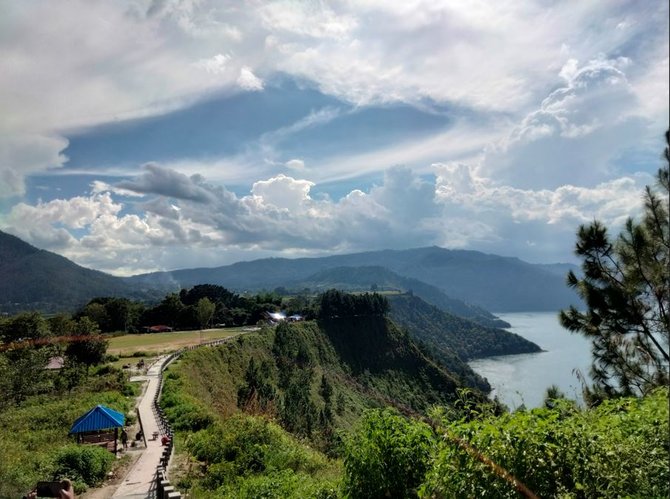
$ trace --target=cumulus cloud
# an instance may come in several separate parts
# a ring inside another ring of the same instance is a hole
[[[636,105],[640,114],[659,123],[667,121],[667,92],[667,5],[660,3],[645,5],[588,1],[578,4],[548,4],[539,0],[494,4],[422,1],[405,3],[376,1],[315,3],[276,1],[240,8],[236,2],[203,1],[154,1],[144,8],[133,2],[95,3],[77,0],[63,4],[40,0],[6,3],[3,16],[13,35],[1,39],[0,95],[4,96],[0,136],[29,137],[37,151],[47,136],[56,140],[40,158],[19,155],[9,164],[0,165],[5,187],[0,194],[21,193],[24,176],[61,164],[67,130],[134,117],[149,116],[180,108],[216,91],[263,90],[265,84],[259,76],[286,73],[315,82],[322,91],[358,105],[374,102],[436,103],[484,112],[501,111],[515,116],[532,111],[547,89],[555,86],[557,73],[572,79],[569,69],[604,54],[604,62],[622,56],[631,60],[625,75],[632,92],[642,101]],[[594,133],[602,129],[608,109],[597,107],[603,114],[562,130],[561,135]],[[560,126],[552,121],[561,117],[549,109],[529,120],[528,133],[542,133],[543,129]],[[641,130],[623,127],[619,135],[640,136]],[[20,140],[11,138],[10,150],[20,149]]]
[[[600,57],[581,64],[575,59],[568,60],[558,73],[565,83],[543,99],[538,109],[532,110],[501,140],[488,147],[481,169],[482,175],[498,179],[502,182],[522,187],[544,187],[553,188],[569,183],[592,185],[601,179],[619,174],[613,163],[623,151],[634,147],[649,136],[648,123],[638,113],[637,99],[625,72],[632,62],[626,58],[607,59]]]
[[[254,74],[250,68],[245,66],[246,67],[241,68],[238,79],[237,78],[237,83],[242,89],[252,91],[259,91],[264,89],[263,81]]]
[[[554,189],[520,189],[477,176],[476,169],[464,164],[435,164],[433,180],[426,180],[408,169],[399,167],[387,170],[383,182],[366,191],[354,190],[339,200],[311,197],[313,182],[281,174],[254,184],[248,195],[239,196],[222,187],[214,187],[201,178],[188,178],[153,165],[135,179],[134,188],[153,196],[137,205],[126,205],[114,200],[112,191],[33,205],[22,203],[14,207],[8,218],[7,230],[45,248],[57,250],[81,263],[116,273],[153,270],[176,260],[185,247],[199,256],[216,247],[220,258],[208,257],[212,265],[223,264],[219,251],[247,252],[246,257],[274,255],[294,256],[330,251],[342,252],[371,249],[414,247],[435,244],[451,247],[472,247],[504,254],[523,254],[532,259],[544,261],[551,256],[558,258],[571,250],[576,225],[598,218],[615,227],[639,210],[642,185],[652,179],[643,176],[619,178],[590,188],[567,185]],[[157,179],[164,183],[156,189]]]
[[[121,181],[115,187],[138,193],[146,194],[147,193],[157,194],[169,197],[194,201],[201,203],[207,203],[213,201],[213,195],[203,184],[203,178],[198,175],[193,175],[189,177],[172,169],[162,167],[154,163],[149,163],[142,166],[144,173],[131,180]]]

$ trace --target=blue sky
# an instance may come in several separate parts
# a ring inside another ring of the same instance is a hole
[[[0,23],[0,102],[0,229],[87,266],[120,275],[193,266],[213,266],[268,256],[301,256],[430,245],[481,250],[539,262],[571,261],[576,227],[597,218],[615,227],[639,212],[641,192],[659,166],[668,119],[668,8],[665,2],[588,1],[568,3],[548,1],[478,2],[436,1],[384,2],[375,0],[318,2],[279,1],[133,0],[110,2],[0,1],[3,13]]]

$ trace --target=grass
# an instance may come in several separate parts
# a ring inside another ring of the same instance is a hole
[[[127,357],[138,351],[146,351],[149,357],[153,354],[177,350],[183,347],[194,345],[204,342],[225,338],[236,335],[246,328],[228,328],[224,329],[214,329],[191,331],[158,333],[138,334],[131,334],[110,338],[107,353]],[[122,363],[136,364],[140,358],[124,359]]]
[[[68,434],[73,421],[97,404],[103,404],[127,414],[133,406],[135,396],[123,396],[119,392],[102,390],[91,392],[78,390],[70,394],[36,396],[26,401],[17,407],[12,407],[0,412],[0,497],[20,497],[32,489],[37,481],[53,479],[55,456],[62,447],[74,441]]]

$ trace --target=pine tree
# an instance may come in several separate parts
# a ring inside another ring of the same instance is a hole
[[[586,304],[585,312],[573,307],[560,312],[560,323],[570,331],[578,332],[591,339],[593,359],[592,370],[593,386],[585,389],[586,401],[595,402],[603,398],[624,395],[645,395],[651,388],[668,383],[670,319],[670,231],[669,208],[670,192],[669,177],[670,149],[666,147],[664,156],[667,164],[657,172],[657,190],[647,186],[644,195],[644,212],[639,223],[630,218],[616,239],[611,239],[605,226],[597,221],[579,227],[575,253],[582,259],[583,276],[578,277],[571,271],[568,275],[568,285],[575,288]],[[670,135],[666,131],[666,140],[670,143]]]

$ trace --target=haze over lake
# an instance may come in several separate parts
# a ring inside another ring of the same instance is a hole
[[[580,335],[573,334],[561,327],[556,312],[497,313],[500,318],[513,325],[509,330],[537,344],[545,351],[540,353],[514,355],[480,359],[470,362],[472,369],[487,379],[493,388],[492,396],[496,396],[512,410],[522,404],[529,408],[541,406],[547,387],[553,384],[557,385],[568,397],[581,400],[581,386],[573,370],[578,369],[587,377],[591,361],[590,342]]]

